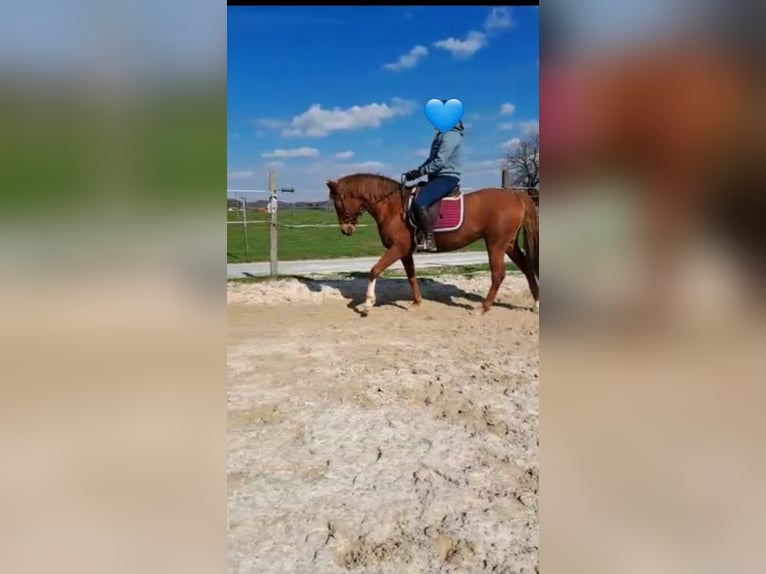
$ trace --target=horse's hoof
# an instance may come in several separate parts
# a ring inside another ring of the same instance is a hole
[[[532,306],[531,311],[539,314],[539,308],[540,310],[539,301],[540,300],[536,301],[534,305]]]
[[[410,301],[409,308],[412,310],[419,309],[422,305],[422,301],[412,301],[411,303]]]
[[[362,316],[368,316],[374,306],[375,301],[367,300],[361,307],[359,311]]]

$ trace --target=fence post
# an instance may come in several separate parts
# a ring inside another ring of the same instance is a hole
[[[247,207],[247,201],[244,192],[241,196],[241,203],[243,226],[244,240],[245,244],[246,258],[249,262],[250,253],[249,252],[249,246],[247,228],[247,213],[246,215]]]
[[[270,276],[275,279],[278,275],[278,230],[277,223],[278,223],[277,214],[278,203],[277,192],[276,171],[270,171],[268,175],[269,202],[270,222]]]
[[[503,164],[501,171],[501,188],[512,188],[511,181],[511,177],[510,168],[507,164]]]

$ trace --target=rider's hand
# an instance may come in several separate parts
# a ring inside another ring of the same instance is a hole
[[[404,174],[404,176],[407,181],[411,181],[420,178],[422,175],[419,169],[415,169],[409,171]]]

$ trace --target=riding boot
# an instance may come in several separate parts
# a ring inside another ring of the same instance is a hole
[[[414,212],[419,230],[422,232],[423,240],[417,247],[418,251],[433,252],[437,252],[438,250],[435,244],[432,227],[427,208],[415,205],[414,208]]]

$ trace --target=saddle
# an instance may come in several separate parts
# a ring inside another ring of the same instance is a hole
[[[459,228],[463,222],[463,194],[459,182],[450,192],[428,209],[428,218],[434,233],[453,231]],[[405,210],[401,217],[419,232],[423,230],[417,229],[416,220],[412,213],[412,206],[418,194],[423,186],[418,185],[407,190],[402,190],[405,195],[404,200]]]
[[[452,199],[452,200],[459,199],[462,195],[462,193],[459,182],[451,191],[440,200],[435,203],[428,209],[428,213],[431,224],[433,225],[439,217],[441,209],[441,205],[442,201]],[[412,203],[423,186],[418,185],[411,188],[410,195],[410,204],[408,204],[408,210]]]

